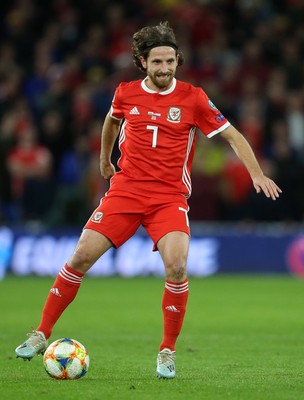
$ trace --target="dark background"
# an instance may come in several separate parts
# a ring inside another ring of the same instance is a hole
[[[14,225],[36,222],[50,227],[67,225],[82,226],[107,189],[107,184],[100,178],[99,167],[100,133],[104,118],[109,108],[115,88],[119,82],[144,77],[132,64],[130,47],[133,33],[145,25],[156,24],[167,19],[174,29],[186,62],[178,69],[177,78],[202,87],[220,110],[246,137],[251,144],[266,174],[274,179],[283,190],[283,195],[274,202],[254,193],[248,173],[220,137],[209,140],[200,135],[193,167],[193,196],[189,199],[191,221],[221,221],[302,223],[304,216],[304,56],[304,2],[300,0],[280,1],[226,1],[222,0],[204,1],[163,0],[155,1],[70,1],[66,0],[48,1],[21,0],[1,3],[0,40],[0,223]],[[120,154],[115,147],[114,162]]]

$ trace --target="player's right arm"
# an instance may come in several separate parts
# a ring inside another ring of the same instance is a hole
[[[110,180],[115,173],[115,168],[111,161],[112,152],[117,136],[118,136],[121,123],[121,120],[111,117],[110,113],[108,113],[105,119],[101,135],[101,140],[100,163],[100,168],[101,176],[105,178],[106,180]]]

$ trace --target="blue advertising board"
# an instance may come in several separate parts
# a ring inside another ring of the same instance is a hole
[[[188,271],[190,276],[202,277],[219,273],[225,273],[293,274],[300,277],[304,277],[304,230],[298,229],[287,232],[283,229],[259,227],[248,230],[235,227],[204,227],[198,225],[193,227],[188,260]],[[0,279],[4,277],[8,272],[20,276],[30,275],[34,274],[40,276],[55,276],[71,255],[77,243],[80,231],[66,229],[34,232],[23,228],[11,228],[3,226],[0,229]],[[124,277],[143,276],[164,276],[164,270],[159,253],[152,251],[153,244],[150,238],[140,231],[118,249],[111,249],[97,261],[88,273],[92,276],[104,276],[119,275]]]

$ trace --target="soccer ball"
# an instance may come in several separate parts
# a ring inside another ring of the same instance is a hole
[[[63,338],[55,341],[49,345],[44,354],[43,359],[44,366],[46,371],[49,376],[55,379],[66,380],[74,380],[83,377],[86,373],[89,367],[89,356],[87,350],[81,343],[76,340],[67,338]]]

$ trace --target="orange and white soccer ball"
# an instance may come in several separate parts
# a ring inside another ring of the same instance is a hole
[[[81,343],[74,339],[67,338],[63,338],[55,341],[49,345],[44,354],[43,359],[44,366],[46,371],[49,376],[55,379],[66,380],[73,380],[81,378],[86,374],[89,367],[89,362],[90,362],[88,353],[85,347]]]

